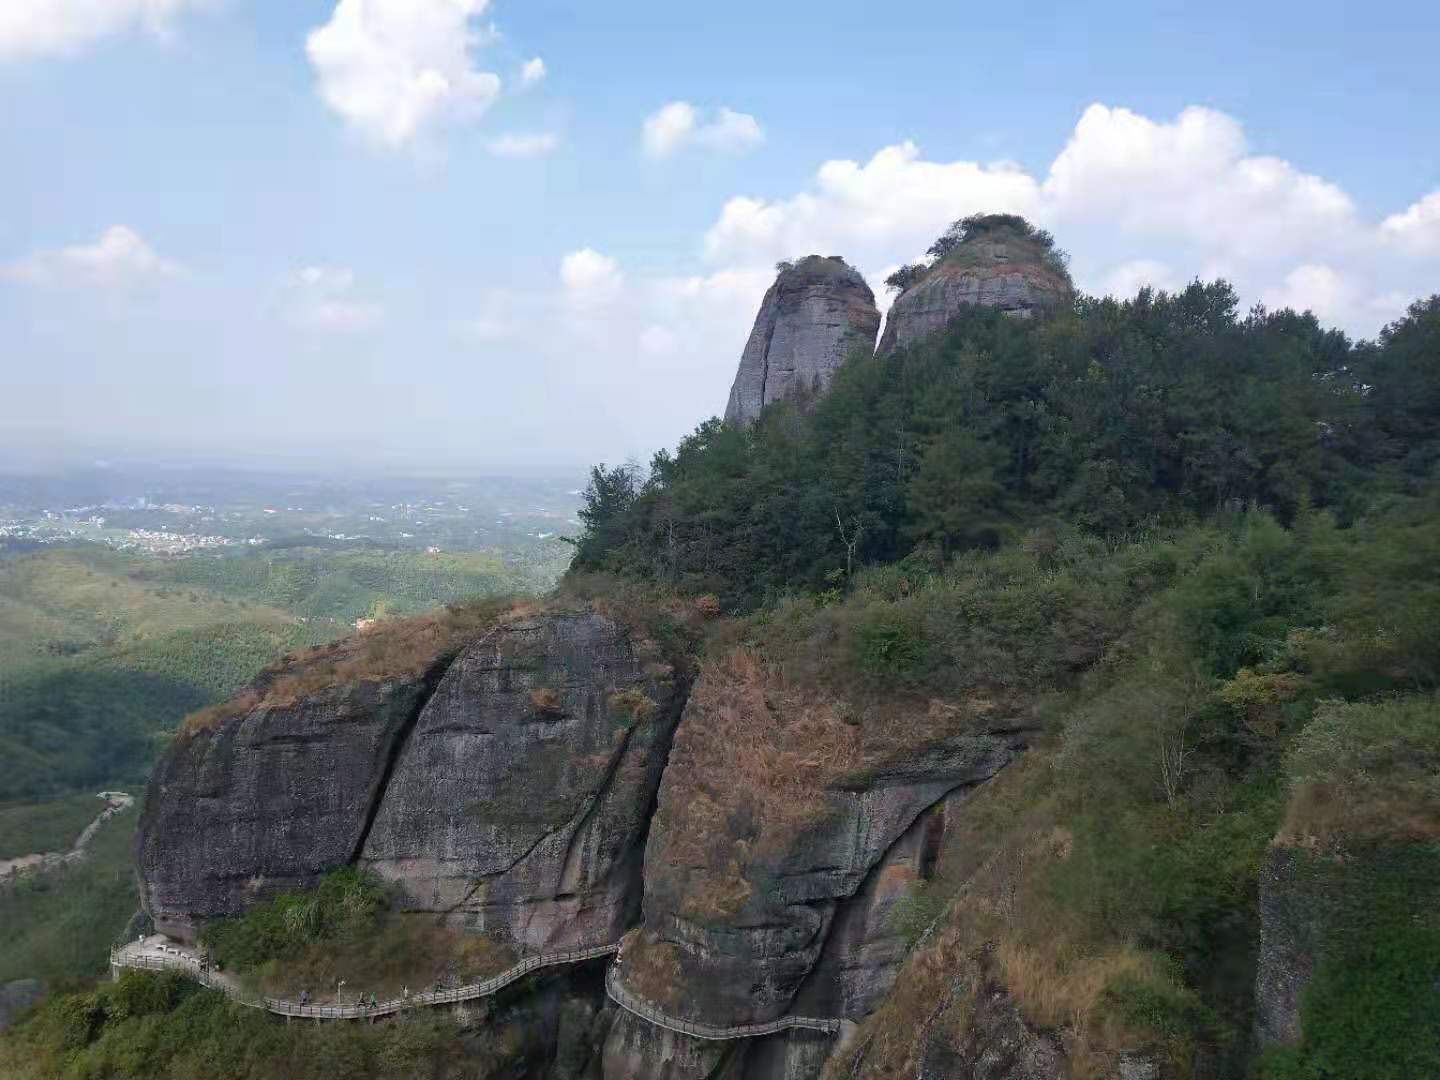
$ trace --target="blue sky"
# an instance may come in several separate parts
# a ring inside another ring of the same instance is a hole
[[[1252,302],[1305,307],[1356,335],[1372,335],[1410,300],[1440,288],[1440,11],[1422,4],[870,4],[841,0],[711,5],[530,0],[7,0],[0,8],[0,333],[0,446],[29,453],[156,452],[207,459],[472,468],[565,465],[650,453],[720,408],[774,259],[816,251],[847,256],[875,283],[958,216],[981,209],[1021,211],[1055,231],[1083,289],[1119,293],[1223,274]]]

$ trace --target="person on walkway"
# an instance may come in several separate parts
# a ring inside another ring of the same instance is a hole
[[[369,999],[369,1007],[374,1010],[377,1006],[377,1001],[375,992],[371,991]]]
[[[300,1004],[302,1009],[308,1005],[310,996],[308,990],[303,989],[300,993]]]
[[[407,1005],[410,994],[408,987],[408,985],[402,986],[402,996]]]

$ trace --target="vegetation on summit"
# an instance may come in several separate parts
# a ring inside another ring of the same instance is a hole
[[[917,946],[888,1001],[857,1036],[861,1056],[832,1062],[837,1077],[910,1075],[939,1039],[960,1069],[981,1002],[998,987],[1034,1030],[1055,1036],[1077,1076],[1110,1075],[1121,1051],[1146,1055],[1168,1076],[1396,1079],[1433,1073],[1440,983],[1436,920],[1440,633],[1440,297],[1417,303],[1375,341],[1355,342],[1294,311],[1240,313],[1229,285],[1196,283],[1173,295],[1145,290],[1129,302],[1078,297],[1072,309],[1029,321],[969,308],[939,338],[881,356],[853,355],[809,414],[778,403],[748,429],[709,422],[642,472],[599,466],[592,472],[573,572],[608,572],[716,597],[737,614],[708,663],[736,667],[720,737],[744,749],[744,809],[758,847],[805,815],[805,768],[847,767],[898,730],[913,751],[978,705],[1035,714],[1043,732],[1026,757],[966,800],[964,843],[946,851],[895,917]],[[1366,932],[1326,938],[1295,1046],[1253,1057],[1262,871],[1273,845],[1298,844],[1348,904],[1374,909]],[[692,916],[704,920],[764,885],[763,867],[717,853],[711,892],[692,898]],[[690,776],[693,812],[724,796],[726,777]],[[972,225],[961,221],[931,254],[942,260]]]

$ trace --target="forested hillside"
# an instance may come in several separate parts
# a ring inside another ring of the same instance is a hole
[[[231,695],[278,655],[353,633],[355,620],[421,611],[477,595],[547,587],[550,580],[541,567],[515,567],[490,552],[431,554],[399,550],[292,547],[239,554],[156,557],[115,552],[89,545],[0,556],[0,802],[143,780],[156,749],[183,715]]]
[[[730,607],[749,607],[790,590],[835,587],[862,566],[913,556],[938,564],[956,551],[1012,543],[1033,528],[1064,521],[1107,539],[1253,505],[1289,524],[1306,508],[1325,508],[1344,526],[1389,494],[1415,494],[1434,478],[1440,458],[1440,296],[1418,304],[1375,342],[1355,342],[1294,311],[1239,313],[1233,289],[1199,282],[1174,295],[1144,291],[1128,302],[1081,298],[1070,311],[1027,322],[984,307],[968,307],[944,334],[909,349],[850,358],[825,398],[806,416],[784,402],[767,410],[753,428],[704,423],[674,452],[658,452],[644,477],[624,467],[594,470],[574,570],[611,570],[717,595]]]
[[[1221,282],[1123,301],[1079,298],[1072,309],[1032,322],[970,307],[940,337],[891,353],[853,355],[813,409],[775,404],[751,428],[708,422],[644,473],[595,468],[572,576],[607,572],[714,597],[740,617],[713,656],[771,705],[770,724],[729,711],[712,720],[761,772],[718,750],[699,790],[723,800],[725,770],[745,767],[746,819],[765,845],[791,812],[815,746],[920,747],[943,733],[947,716],[1033,709],[1041,734],[1028,754],[966,802],[962,827],[892,915],[914,947],[888,999],[827,1076],[976,1075],[986,1060],[1061,1061],[1068,1076],[1114,1076],[1125,1061],[1161,1076],[1324,1080],[1440,1076],[1440,858],[1440,444],[1440,296],[1417,304],[1374,342],[1355,342],[1294,311],[1239,313],[1233,291]],[[813,726],[828,701],[841,721],[824,737]]]

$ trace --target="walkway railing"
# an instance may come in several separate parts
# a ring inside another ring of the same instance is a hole
[[[784,1016],[768,1022],[731,1027],[716,1027],[668,1015],[653,1005],[635,996],[623,987],[617,967],[611,965],[606,975],[606,990],[611,1000],[626,1010],[654,1025],[675,1032],[700,1039],[715,1041],[748,1038],[773,1034],[789,1029],[807,1029],[833,1035],[841,1032],[845,1023],[842,1019]]]
[[[278,1015],[320,1020],[365,1019],[393,1015],[410,1009],[458,1003],[492,995],[532,972],[545,967],[577,963],[614,954],[620,949],[617,943],[534,954],[490,978],[459,988],[411,994],[406,997],[377,1002],[374,1006],[354,1004],[324,1005],[250,994],[232,980],[203,963],[197,956],[177,950],[134,943],[110,951],[112,968],[177,971],[247,1007],[262,1009]],[[712,1041],[733,1040],[775,1034],[788,1029],[806,1029],[833,1035],[842,1033],[849,1022],[839,1018],[817,1018],[788,1015],[767,1022],[730,1027],[717,1027],[669,1015],[624,988],[616,965],[607,970],[605,981],[608,997],[623,1009],[656,1026],[691,1037]]]
[[[446,990],[416,993],[406,997],[377,1002],[375,1006],[342,1004],[324,1005],[277,998],[249,995],[232,981],[185,953],[159,954],[143,951],[132,945],[110,951],[112,967],[178,971],[248,1007],[260,1008],[278,1015],[330,1020],[363,1019],[391,1015],[413,1008],[449,1004],[490,996],[536,970],[550,966],[576,963],[613,954],[617,951],[617,943],[531,955],[493,977],[474,984]]]

